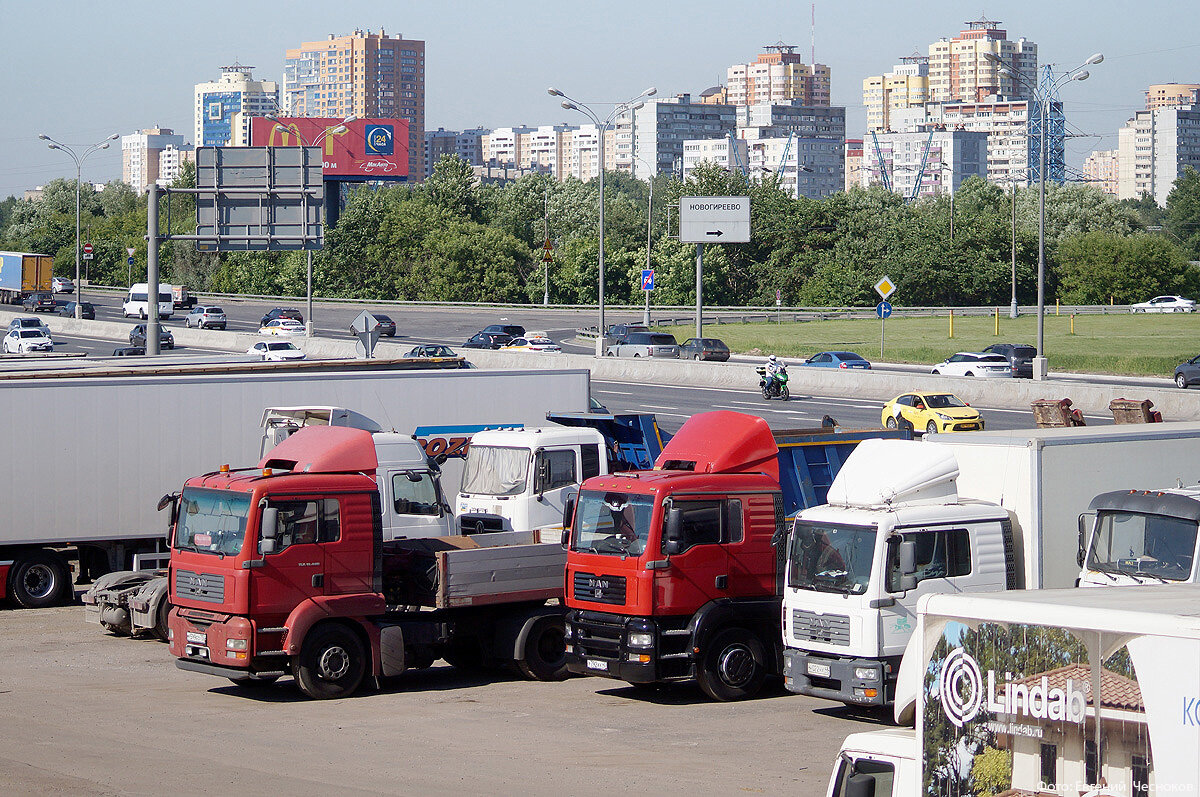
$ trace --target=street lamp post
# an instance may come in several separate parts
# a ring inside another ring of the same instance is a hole
[[[1047,361],[1044,349],[1045,282],[1045,194],[1047,161],[1046,146],[1047,108],[1056,96],[1059,88],[1069,82],[1076,80],[1086,80],[1090,75],[1085,66],[1102,63],[1104,56],[1100,53],[1094,54],[1082,64],[1056,80],[1047,80],[1044,85],[1031,85],[1016,68],[995,53],[984,53],[985,59],[998,65],[1002,72],[1025,84],[1038,102],[1040,121],[1039,142],[1039,192],[1037,325],[1036,356],[1033,363],[1033,379],[1044,380],[1047,374]]]
[[[578,111],[590,118],[597,127],[598,138],[599,216],[598,247],[598,308],[599,324],[596,347],[596,356],[603,356],[606,330],[605,321],[605,274],[604,251],[604,141],[606,132],[615,120],[626,112],[635,111],[644,106],[641,98],[656,95],[656,88],[650,87],[633,99],[617,104],[604,121],[587,105],[571,98],[556,88],[550,87],[547,91],[551,96],[562,97],[561,106],[565,109]]]
[[[118,139],[119,135],[115,133],[100,142],[88,146],[81,154],[77,154],[75,150],[43,134],[38,135],[39,139],[49,142],[48,148],[63,151],[73,160],[77,168],[76,191],[75,263],[75,319],[82,319],[82,285],[80,267],[80,220],[81,210],[80,189],[82,164],[90,155],[97,151],[109,148],[110,142]]]
[[[306,335],[311,338],[314,332],[313,311],[313,291],[312,286],[313,272],[312,249],[306,247]],[[357,121],[357,117],[349,116],[342,120],[338,125],[324,130],[313,139],[307,146],[317,146],[321,140],[331,133],[337,135],[346,132],[348,124]],[[286,129],[278,117],[270,115],[264,117],[273,122],[276,128]],[[295,129],[291,130],[303,143],[303,139]]]

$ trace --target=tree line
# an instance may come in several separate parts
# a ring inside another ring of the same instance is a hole
[[[1015,249],[1017,301],[1035,303],[1038,250],[1038,187],[1009,190],[972,177],[954,194],[908,201],[879,187],[841,192],[819,200],[792,197],[781,187],[779,174],[758,180],[705,163],[684,181],[666,173],[646,182],[622,173],[605,174],[605,239],[606,303],[641,305],[640,271],[648,265],[656,270],[655,305],[687,305],[694,302],[695,246],[677,241],[677,208],[681,196],[748,195],[752,201],[752,240],[747,244],[709,244],[705,250],[704,301],[709,305],[773,306],[777,293],[788,306],[862,306],[876,303],[872,285],[886,273],[898,286],[893,303],[913,306],[1008,305],[1012,289]],[[335,228],[326,231],[326,247],[314,255],[314,291],[318,296],[391,300],[541,302],[547,276],[552,304],[595,304],[598,279],[598,182],[528,175],[510,183],[478,185],[465,161],[447,155],[423,184],[353,188]],[[1070,304],[1133,303],[1164,292],[1195,296],[1200,290],[1200,238],[1200,176],[1189,167],[1161,208],[1148,196],[1119,202],[1088,184],[1046,186],[1047,297]],[[165,242],[159,254],[162,278],[200,291],[299,296],[306,292],[304,252],[199,254],[190,242]],[[81,185],[82,239],[94,245],[86,276],[92,283],[122,286],[145,277],[147,201],[121,182],[111,182],[100,191]],[[55,255],[55,273],[74,277],[75,182],[61,178],[46,185],[40,199],[0,201],[0,248]],[[161,223],[176,234],[194,230],[194,206],[190,195],[174,194],[160,210]],[[542,263],[546,233],[554,246],[551,263]],[[178,185],[194,185],[194,170],[186,169]],[[135,248],[135,267],[126,265],[126,247]]]

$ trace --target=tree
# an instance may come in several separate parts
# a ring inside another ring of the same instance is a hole
[[[1165,210],[1157,204],[1152,194],[1143,190],[1139,198],[1120,200],[1118,204],[1123,208],[1132,212],[1139,220],[1143,228],[1162,226],[1165,219]]]
[[[436,206],[473,221],[478,221],[480,217],[480,206],[479,195],[472,169],[469,163],[456,155],[444,155],[434,168],[431,176],[424,184],[422,188]]]
[[[1175,293],[1190,294],[1197,289],[1197,275],[1176,246],[1164,238],[1144,233],[1131,236],[1122,236],[1107,232],[1090,232],[1064,238],[1059,245],[1056,269],[1059,285],[1059,298],[1070,304],[1105,304],[1111,300],[1122,305],[1142,301],[1154,295]]]
[[[1165,217],[1166,229],[1182,242],[1183,251],[1189,260],[1200,260],[1200,174],[1193,167],[1189,166],[1184,168],[1184,174],[1176,180],[1166,202]]]
[[[988,746],[973,759],[971,766],[971,776],[974,783],[975,793],[981,797],[992,797],[1010,788],[1012,784],[1012,752]]]

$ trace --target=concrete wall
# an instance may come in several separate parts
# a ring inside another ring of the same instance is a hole
[[[1028,410],[1033,399],[1071,397],[1075,407],[1091,414],[1108,415],[1108,402],[1115,398],[1150,399],[1167,420],[1200,420],[1200,389],[1132,387],[1112,384],[1014,379],[984,380],[902,372],[845,370],[794,366],[789,370],[791,395],[846,396],[884,402],[907,390],[951,391],[969,403]],[[558,369],[589,368],[594,379],[725,388],[758,392],[758,379],[753,365],[745,363],[717,363],[635,358],[598,358],[588,355],[493,351],[454,348],[480,368],[535,368]],[[179,328],[170,326],[177,344],[243,352],[262,338],[256,334]],[[132,322],[79,321],[55,316],[42,316],[52,332],[127,341]],[[355,341],[350,338],[308,338],[298,336],[289,338],[312,358],[343,358],[355,356]],[[377,347],[377,357],[402,356],[414,343],[384,339]],[[15,313],[0,311],[0,325],[6,326]]]

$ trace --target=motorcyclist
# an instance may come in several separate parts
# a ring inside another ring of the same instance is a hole
[[[777,356],[772,354],[768,358],[765,369],[766,383],[766,388],[768,392],[774,391],[778,374],[785,369],[785,364],[777,358]]]

